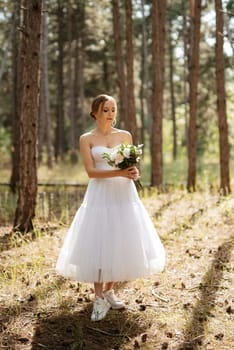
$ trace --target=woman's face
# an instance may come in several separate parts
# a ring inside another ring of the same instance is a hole
[[[96,115],[96,120],[101,122],[104,123],[112,124],[115,119],[116,115],[117,109],[116,103],[114,99],[109,99],[101,105],[100,104],[98,112]]]

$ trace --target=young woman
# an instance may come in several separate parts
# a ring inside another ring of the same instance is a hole
[[[139,170],[134,166],[122,170],[111,167],[103,157],[103,153],[107,152],[122,143],[132,144],[132,138],[130,133],[114,127],[116,119],[117,108],[115,99],[107,95],[99,95],[93,100],[90,116],[95,119],[96,125],[95,129],[82,135],[80,139],[80,149],[85,169],[90,179],[83,202],[76,214],[66,237],[57,262],[56,270],[64,276],[75,278],[77,281],[94,283],[95,298],[91,320],[96,321],[103,319],[110,308],[120,309],[125,307],[124,303],[116,297],[113,290],[114,282],[127,281],[146,276],[163,270],[165,262],[165,251],[148,213],[140,200],[133,181],[139,178]]]

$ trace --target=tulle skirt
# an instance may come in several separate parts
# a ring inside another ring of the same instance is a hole
[[[149,216],[144,206],[140,200],[133,181],[127,179],[122,177],[102,179],[90,179],[84,199],[76,214],[66,236],[56,265],[56,269],[58,273],[64,276],[73,278],[78,281],[91,282],[127,281],[146,276],[163,270],[165,262],[165,253],[164,248]]]

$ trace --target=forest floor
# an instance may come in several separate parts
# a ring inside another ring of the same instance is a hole
[[[91,322],[92,301],[94,296],[92,286],[65,279],[55,273],[54,267],[67,227],[57,223],[38,224],[34,233],[21,236],[10,232],[10,226],[0,227],[0,349],[14,350],[63,350],[118,350],[139,349],[152,350],[156,349],[185,350],[205,349],[210,350],[232,350],[234,345],[234,228],[234,200],[232,196],[224,198],[215,193],[207,191],[189,194],[184,191],[176,190],[172,192],[143,197],[143,201],[153,220],[166,249],[167,261],[164,272],[147,278],[117,285],[117,294],[128,304],[125,310],[110,310],[106,318],[98,323]]]

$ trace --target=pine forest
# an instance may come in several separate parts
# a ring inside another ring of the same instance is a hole
[[[0,0],[0,260],[0,349],[97,350],[129,349],[212,350],[231,350],[233,346],[234,312],[233,285],[234,159],[234,0]],[[141,188],[138,193],[150,216],[167,251],[167,266],[161,275],[119,285],[126,298],[128,309],[121,313],[113,309],[106,319],[95,325],[90,322],[91,302],[94,292],[90,285],[68,280],[56,274],[54,266],[67,229],[84,198],[89,179],[82,160],[79,137],[95,128],[95,120],[90,116],[92,100],[100,94],[112,95],[117,103],[117,116],[115,128],[130,131],[134,145],[142,145],[143,151],[139,165]]]

